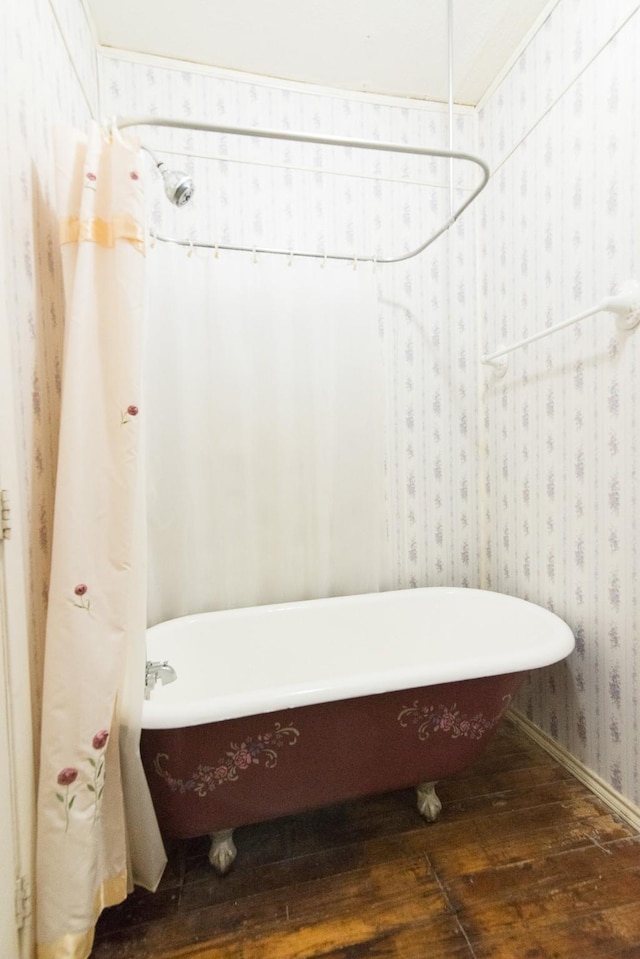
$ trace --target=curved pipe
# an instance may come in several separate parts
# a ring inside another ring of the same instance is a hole
[[[260,253],[270,253],[349,261],[384,263],[395,263],[410,259],[422,252],[452,226],[488,183],[490,171],[485,161],[473,154],[457,151],[414,146],[403,144],[272,130],[268,129],[227,126],[145,116],[118,118],[115,124],[118,129],[136,126],[153,126],[268,139],[276,139],[329,146],[363,149],[412,155],[456,159],[473,163],[481,169],[482,180],[471,193],[452,213],[441,228],[435,232],[422,244],[408,253],[395,257],[353,256],[238,246],[182,240],[156,235],[157,239],[175,243],[185,246],[194,246],[219,250],[231,250]]]

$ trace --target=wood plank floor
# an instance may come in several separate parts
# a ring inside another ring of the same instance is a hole
[[[196,840],[174,845],[161,887],[155,895],[138,891],[120,906],[105,911],[99,922],[92,959],[372,959],[640,959],[640,835],[614,816],[598,799],[507,720],[495,736],[485,756],[463,774],[439,785],[443,811],[437,824],[425,824],[416,812],[413,791],[404,791],[237,830],[238,860],[228,877],[218,878],[207,863],[208,842]]]

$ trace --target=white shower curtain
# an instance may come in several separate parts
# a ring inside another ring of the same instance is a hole
[[[144,200],[139,152],[94,125],[88,138],[69,133],[58,140],[59,203],[66,306],[61,426],[47,632],[38,813],[38,959],[86,959],[91,950],[95,921],[101,909],[124,898],[133,881],[155,889],[166,860],[137,750],[143,699],[147,603],[145,559],[150,559],[149,618],[154,621],[193,611],[378,589],[383,531],[382,374],[374,278],[369,269],[295,261],[294,265],[229,254],[217,260],[167,247],[154,250],[144,395],[142,371],[145,288]],[[143,430],[147,430],[149,510],[147,551]]]
[[[287,259],[228,252],[216,259],[212,254],[159,245],[150,253],[151,301],[145,380],[148,417],[149,581],[150,622],[198,611],[378,590],[383,553],[383,383],[375,276],[370,266],[328,262],[323,269],[316,260]]]
[[[57,138],[58,191],[66,308],[61,424],[46,645],[38,816],[37,913],[39,959],[86,959],[91,950],[95,921],[102,907],[123,900],[134,880],[153,889],[166,861],[138,752],[144,684],[146,596],[144,474],[140,439],[146,413],[141,401],[142,335],[145,279],[144,202],[139,153],[116,137],[112,139],[94,125],[87,140],[67,130]]]

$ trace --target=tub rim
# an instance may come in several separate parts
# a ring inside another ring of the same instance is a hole
[[[410,594],[414,598],[423,593],[455,595],[481,594],[494,597],[497,603],[514,605],[548,623],[549,631],[544,643],[519,649],[515,646],[509,650],[509,661],[480,649],[478,655],[459,661],[452,659],[426,663],[422,668],[417,666],[365,671],[359,675],[335,676],[328,682],[307,681],[264,688],[258,697],[237,692],[194,700],[166,701],[150,699],[143,704],[142,728],[151,729],[184,727],[346,699],[465,680],[526,671],[547,666],[566,658],[575,648],[575,639],[570,627],[556,614],[531,601],[494,591],[461,587],[421,587],[414,589],[392,590],[380,592],[231,609],[186,615],[151,626],[147,631],[148,635],[187,623],[212,617],[219,621],[244,617],[273,616],[282,611],[305,607],[322,606],[338,607],[346,604],[379,602]]]

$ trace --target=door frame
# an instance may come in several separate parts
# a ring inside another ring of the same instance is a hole
[[[33,891],[35,836],[35,789],[29,642],[27,620],[25,555],[22,521],[26,514],[22,503],[16,426],[12,361],[13,346],[9,330],[7,301],[0,305],[0,489],[8,492],[10,538],[0,537],[0,811],[3,821],[0,825],[0,838],[3,860],[0,876],[0,942],[2,959],[30,959],[34,951],[33,915]]]

